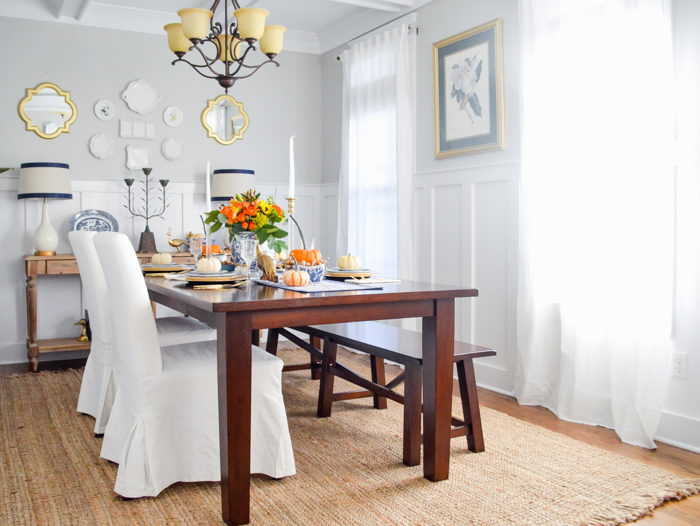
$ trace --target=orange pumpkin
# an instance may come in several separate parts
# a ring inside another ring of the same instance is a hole
[[[211,246],[211,254],[220,254],[222,253],[220,245],[214,244]]]
[[[305,262],[309,265],[313,266],[321,263],[322,257],[321,252],[317,249],[308,250],[300,249],[296,249],[291,251],[290,256],[295,258],[298,262]]]
[[[300,270],[298,265],[298,261],[292,256],[294,260],[295,265],[295,269],[286,271],[283,277],[284,283],[289,286],[294,287],[298,287],[303,286],[309,283],[310,277],[308,273],[304,270]]]

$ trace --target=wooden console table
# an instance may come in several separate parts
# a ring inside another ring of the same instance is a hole
[[[38,353],[65,351],[90,350],[90,342],[78,342],[77,337],[37,340],[37,276],[42,275],[56,275],[79,274],[77,263],[74,254],[65,254],[52,256],[40,256],[28,255],[24,256],[26,277],[27,326],[28,334],[27,341],[29,372],[35,372],[38,368]],[[170,254],[180,263],[194,263],[194,259],[189,252],[171,252]],[[141,264],[150,262],[153,254],[138,254],[138,258]]]

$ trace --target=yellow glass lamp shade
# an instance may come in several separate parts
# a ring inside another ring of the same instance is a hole
[[[267,10],[259,8],[243,8],[235,11],[234,14],[238,21],[238,31],[242,39],[246,40],[251,39],[258,40],[263,36],[265,29],[265,19],[269,16],[269,12]]]
[[[228,36],[228,59],[226,59],[225,54],[225,40],[226,36],[222,34],[217,37],[219,41],[219,44],[221,49],[219,58],[223,62],[231,62],[238,59],[241,53],[241,44],[242,40],[235,38],[231,35]]]
[[[163,26],[168,36],[168,44],[171,51],[175,53],[187,53],[192,45],[192,44],[185,36],[183,32],[181,23],[173,23]]]
[[[206,38],[209,31],[209,22],[213,15],[211,10],[200,8],[186,8],[178,11],[178,15],[182,18],[182,29],[185,37],[190,40],[202,40]]]
[[[264,33],[262,37],[259,41],[260,48],[263,54],[270,56],[270,55],[274,56],[280,53],[283,47],[283,36],[286,31],[285,27],[278,25],[270,25],[265,27]]]

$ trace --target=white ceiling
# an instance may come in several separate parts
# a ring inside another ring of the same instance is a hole
[[[260,7],[269,10],[268,23],[286,26],[288,30],[285,36],[285,50],[316,54],[323,53],[428,3],[433,0],[238,0],[241,7]],[[157,34],[165,36],[163,25],[178,20],[177,11],[185,7],[198,7],[211,8],[214,0],[0,0],[0,16],[11,17]],[[216,13],[223,12],[224,0],[221,1]]]

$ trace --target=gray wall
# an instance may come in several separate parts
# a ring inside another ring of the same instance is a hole
[[[202,78],[186,64],[170,65],[175,56],[168,49],[166,36],[7,18],[0,18],[0,40],[5,51],[0,57],[0,69],[3,73],[0,120],[3,124],[0,134],[3,154],[0,165],[18,167],[20,163],[32,161],[61,161],[70,163],[73,179],[122,179],[134,173],[126,169],[126,145],[141,142],[150,146],[154,176],[175,181],[202,180],[207,160],[212,160],[212,167],[240,167],[256,169],[258,180],[267,183],[285,183],[288,179],[288,136],[296,135],[296,168],[298,183],[321,183],[321,161],[318,151],[321,135],[321,57],[284,51],[279,57],[281,67],[266,65],[251,78],[240,82],[229,93],[242,103],[251,120],[243,139],[225,147],[207,137],[199,118],[208,101],[224,93],[216,81]],[[78,109],[78,116],[69,133],[47,141],[27,130],[16,109],[26,90],[43,82],[53,82],[70,94]],[[155,112],[141,116],[131,111],[120,96],[130,82],[142,78],[152,82],[164,97]],[[119,118],[145,120],[157,122],[159,141],[150,141],[118,138]],[[109,160],[97,160],[89,151],[89,140],[96,133],[104,133],[116,140],[117,153]],[[179,162],[168,161],[160,151],[161,141],[172,134],[184,140],[185,153]],[[99,121],[92,110],[99,99],[109,99],[117,106],[117,116],[109,121]],[[183,109],[185,120],[179,128],[169,128],[162,120],[163,111],[168,105]]]

